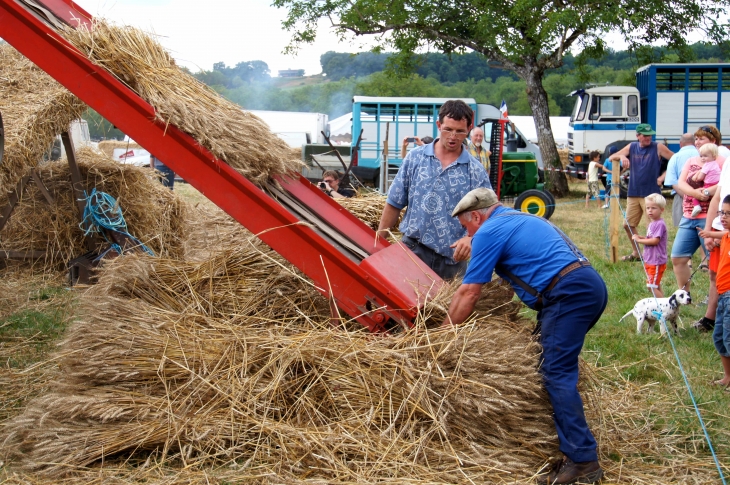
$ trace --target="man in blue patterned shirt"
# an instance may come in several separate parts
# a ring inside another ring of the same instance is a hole
[[[403,235],[402,242],[409,248],[443,279],[449,279],[464,273],[471,250],[471,239],[457,220],[451,217],[451,213],[463,196],[472,190],[480,187],[491,188],[488,175],[482,164],[471,156],[463,142],[472,126],[474,113],[469,106],[458,100],[450,100],[443,104],[439,111],[437,123],[440,135],[433,143],[415,148],[406,156],[390,189],[377,232],[386,231],[394,226],[403,208],[408,207],[399,228]]]

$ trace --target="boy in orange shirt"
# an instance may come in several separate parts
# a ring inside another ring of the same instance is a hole
[[[724,373],[723,378],[714,382],[714,384],[724,386],[727,392],[730,385],[730,235],[728,231],[730,227],[730,194],[722,200],[722,208],[718,213],[724,231],[700,231],[700,237],[720,239],[720,259],[717,271],[717,289],[719,296],[715,327],[713,333],[714,345],[721,357]]]

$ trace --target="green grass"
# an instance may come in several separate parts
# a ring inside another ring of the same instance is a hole
[[[42,360],[54,346],[63,334],[69,321],[69,317],[71,296],[65,288],[52,286],[47,286],[39,289],[30,290],[28,308],[23,308],[0,320],[0,356],[4,365],[13,368],[21,368]]]
[[[645,285],[645,276],[641,262],[609,262],[607,245],[608,211],[597,208],[594,201],[584,208],[585,181],[571,182],[570,196],[559,200],[551,221],[561,228],[582,250],[605,281],[608,288],[609,303],[602,317],[587,337],[582,357],[602,369],[614,368],[620,377],[638,384],[659,383],[654,392],[675,393],[678,405],[674,413],[662,417],[662,422],[675,427],[680,433],[701,434],[701,428],[693,407],[689,388],[700,406],[706,423],[715,423],[710,432],[715,447],[730,452],[730,437],[724,425],[718,425],[716,421],[726,422],[730,394],[710,385],[711,381],[722,376],[721,364],[710,334],[701,334],[691,328],[691,323],[704,315],[707,307],[700,303],[707,296],[709,285],[708,273],[697,270],[692,279],[693,304],[681,308],[681,322],[678,334],[671,337],[690,387],[685,385],[670,339],[660,337],[657,325],[653,334],[636,335],[636,320],[630,315],[621,322],[620,318],[632,308],[637,300],[652,296]],[[665,295],[671,294],[677,287],[670,258],[662,283]],[[669,255],[676,231],[671,221],[671,207],[667,207],[663,215],[669,231],[668,244]],[[628,254],[631,250],[623,228],[619,228],[619,255]],[[645,216],[637,231],[645,235],[647,221]],[[701,258],[697,253],[692,262],[694,269],[700,265]],[[625,208],[625,200],[621,200],[621,206]],[[645,396],[649,402],[653,396]]]

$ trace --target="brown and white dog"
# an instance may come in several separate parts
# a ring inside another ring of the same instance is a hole
[[[679,289],[667,298],[646,298],[641,300],[636,303],[632,310],[625,314],[619,321],[621,321],[631,314],[636,318],[637,324],[637,333],[641,333],[645,320],[648,324],[648,332],[652,332],[654,325],[658,320],[657,316],[652,312],[656,311],[661,313],[664,317],[667,324],[671,324],[675,334],[677,331],[676,319],[679,315],[679,306],[689,304],[692,302],[690,294],[686,290]],[[664,326],[660,325],[661,334],[664,335],[665,331]]]

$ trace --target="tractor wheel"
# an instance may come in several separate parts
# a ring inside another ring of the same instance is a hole
[[[547,219],[550,217],[549,208],[552,204],[551,197],[544,192],[536,189],[529,189],[520,194],[515,200],[514,209],[539,216]]]
[[[626,169],[621,176],[619,186],[619,195],[621,199],[626,199],[628,195],[628,189],[630,174],[630,169]]]
[[[548,196],[548,197],[550,201],[548,206],[547,207],[547,213],[545,217],[547,219],[549,219],[553,214],[555,210],[556,204],[555,198],[554,197],[552,193],[547,190],[544,190],[543,193]]]

